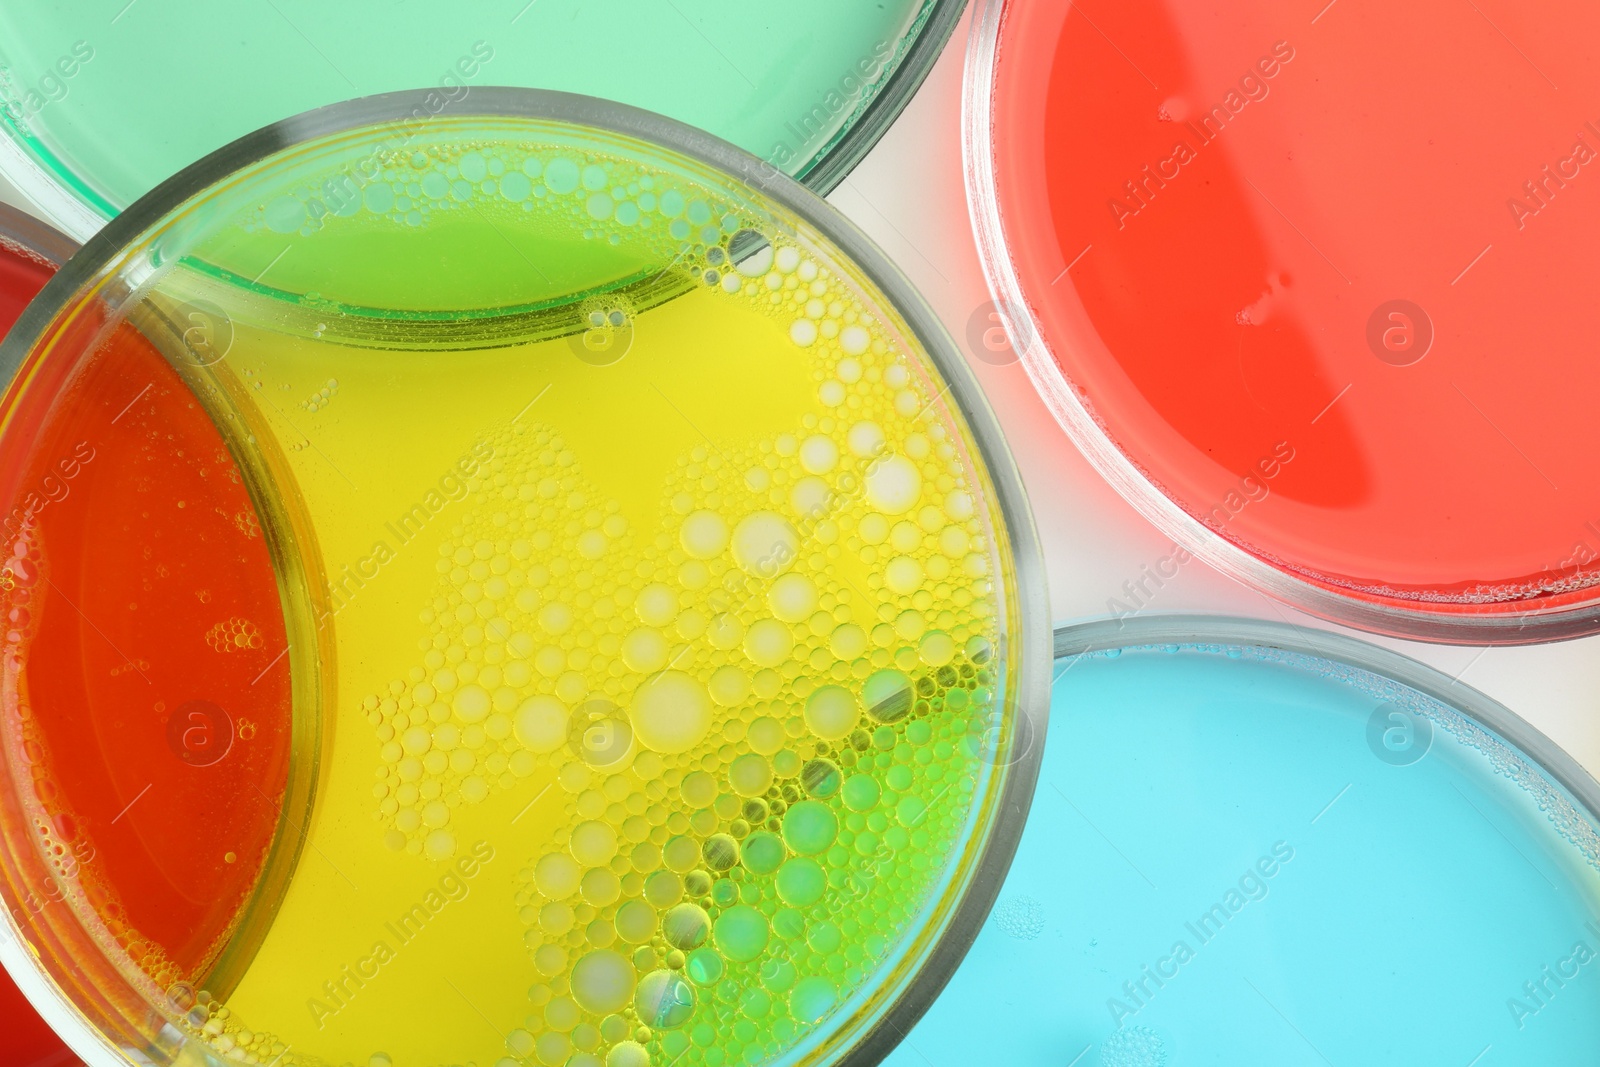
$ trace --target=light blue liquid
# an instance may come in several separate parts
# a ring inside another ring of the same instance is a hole
[[[1289,653],[1126,650],[1061,661],[1039,789],[1021,845],[994,912],[945,992],[886,1063],[891,1067],[986,1064],[1104,1067],[1448,1065],[1486,1067],[1600,1064],[1600,876],[1584,852],[1594,853],[1593,825],[1548,778],[1523,775],[1524,788],[1491,767],[1524,758],[1455,713],[1391,682]],[[1429,726],[1394,708],[1408,704],[1437,716],[1425,755],[1408,765]],[[1168,974],[1159,986],[1143,969],[1160,964]],[[1369,743],[1369,720],[1381,705],[1382,722]],[[1226,915],[1197,926],[1215,903]],[[1172,953],[1181,941],[1192,955],[1180,964]]]

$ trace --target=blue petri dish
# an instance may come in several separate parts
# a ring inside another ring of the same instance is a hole
[[[1063,628],[1056,632],[1057,676],[1038,792],[1014,863],[967,958],[930,1009],[886,1062],[891,1067],[978,1063],[1043,1064],[1078,1067],[1174,1067],[1191,1064],[1356,1065],[1538,1065],[1600,1062],[1600,837],[1596,833],[1596,783],[1560,749],[1500,704],[1411,660],[1337,635],[1240,620],[1168,617]]]

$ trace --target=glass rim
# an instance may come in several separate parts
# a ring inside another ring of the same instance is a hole
[[[1398,598],[1367,601],[1276,566],[1212,530],[1165,494],[1115,442],[1089,403],[1055,360],[1011,259],[999,198],[993,151],[994,79],[1004,18],[1010,0],[976,0],[965,59],[962,111],[963,168],[969,211],[983,269],[993,301],[1027,375],[1057,423],[1098,474],[1146,520],[1179,545],[1227,577],[1323,619],[1381,635],[1445,644],[1515,645],[1567,640],[1600,633],[1600,585],[1582,600],[1530,610],[1473,611],[1410,604]]]
[[[824,197],[842,183],[878,142],[911,101],[942,54],[966,8],[969,0],[926,0],[918,30],[880,90],[857,114],[854,122],[832,139],[793,178]],[[9,181],[29,205],[66,233],[85,243],[111,220],[84,195],[75,194],[65,177],[27,148],[9,129],[0,125],[0,175]]]
[[[1564,748],[1510,708],[1480,690],[1410,656],[1340,632],[1280,621],[1196,612],[1176,612],[1125,619],[1104,619],[1059,625],[1053,633],[1055,663],[1104,650],[1165,645],[1229,645],[1275,649],[1348,666],[1406,686],[1480,725],[1527,759],[1540,772],[1559,785],[1595,824],[1600,827],[1600,782]]]
[[[39,258],[59,269],[80,247],[77,242],[44,221],[8,204],[0,202],[0,247],[19,252],[26,256]]]
[[[713,135],[663,116],[612,101],[551,90],[483,87],[436,113],[455,117],[525,119],[563,123],[627,137],[673,152],[745,185],[811,226],[882,294],[941,377],[976,446],[1010,542],[1017,632],[1006,633],[1019,652],[1014,684],[1014,731],[1032,742],[1007,764],[985,840],[961,880],[965,883],[919,962],[897,988],[884,989],[884,1005],[835,1062],[842,1067],[869,1067],[888,1054],[934,1001],[971,946],[994,904],[1016,850],[1038,778],[1049,711],[1052,661],[1048,646],[1051,633],[1043,552],[1020,474],[996,418],[964,357],[930,306],[872,240],[820,196],[766,162]],[[287,149],[324,137],[411,117],[432,91],[407,90],[344,101],[282,120],[236,140],[167,179],[107,223],[51,279],[0,344],[0,388],[9,389],[25,359],[61,313],[99,273],[152,228],[226,177]],[[0,927],[0,960],[25,965],[29,1001],[42,993],[53,1010],[47,1017],[79,1055],[96,1067],[127,1064],[126,1058],[86,1022],[27,957],[15,918],[8,913]]]
[[[934,0],[929,14],[888,81],[844,134],[795,178],[802,184],[823,197],[837,188],[879,141],[908,105],[942,54],[967,6],[968,0]]]

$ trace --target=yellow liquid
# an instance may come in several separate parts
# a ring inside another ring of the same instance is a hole
[[[763,1062],[833,1025],[914,947],[928,914],[943,915],[954,871],[968,861],[996,784],[984,747],[1011,671],[1004,529],[964,427],[953,419],[928,361],[869,313],[860,291],[800,246],[777,240],[735,271],[633,316],[599,359],[582,336],[459,351],[381,351],[239,325],[222,373],[250,398],[286,456],[323,560],[337,695],[325,713],[328,753],[300,862],[270,929],[235,989],[190,1015],[216,1048],[251,1062],[291,1064],[607,1064]]]

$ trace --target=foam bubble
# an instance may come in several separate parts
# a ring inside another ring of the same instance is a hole
[[[915,696],[910,678],[902,671],[890,667],[871,673],[863,684],[861,693],[862,701],[869,716],[880,723],[896,723],[911,711]]]
[[[428,835],[424,842],[424,854],[430,859],[437,861],[443,861],[454,855],[456,848],[455,837],[448,830],[438,829]]]
[[[630,670],[644,674],[652,673],[664,667],[668,663],[669,649],[665,636],[655,629],[647,627],[633,630],[624,640],[620,650],[624,662]]]
[[[856,457],[869,458],[880,455],[886,447],[886,437],[883,430],[877,423],[870,421],[862,421],[852,425],[846,436],[847,447]]]
[[[800,444],[799,457],[802,466],[809,474],[820,475],[828,473],[836,467],[839,456],[838,447],[832,439],[819,433],[808,437]]]
[[[650,677],[634,691],[630,708],[630,717],[636,736],[645,747],[664,754],[676,754],[686,751],[699,743],[710,729],[712,718],[711,699],[705,686],[684,672],[669,669]]]
[[[558,700],[548,695],[537,695],[524,700],[518,708],[514,718],[513,730],[518,741],[531,751],[543,754],[553,752],[566,742],[569,712],[566,706]]]
[[[744,797],[756,797],[766,792],[773,782],[773,775],[770,763],[763,755],[752,752],[736,757],[729,769],[729,781],[735,793]]]
[[[658,921],[657,911],[648,904],[639,900],[630,900],[619,907],[615,920],[615,926],[619,937],[624,941],[631,944],[642,944],[649,941],[654,935]]]
[[[571,978],[572,996],[582,1008],[596,1015],[603,1015],[620,1010],[628,1003],[635,990],[636,975],[632,964],[619,953],[604,948],[586,953],[573,967]]]
[[[452,708],[457,718],[468,724],[481,722],[488,716],[491,706],[491,699],[489,693],[479,685],[470,684],[460,688],[453,699]]]
[[[571,851],[577,861],[587,866],[598,866],[609,862],[618,851],[616,831],[608,823],[592,820],[580,823],[573,831],[571,837]]]
[[[827,741],[837,741],[849,735],[855,728],[860,718],[861,710],[855,694],[842,686],[829,684],[819,687],[807,699],[804,712],[805,725],[818,737]]]
[[[696,1000],[694,990],[684,978],[671,970],[654,970],[639,981],[634,1001],[641,1023],[655,1029],[674,1029],[684,1024],[691,1016]]]
[[[687,951],[698,947],[705,942],[711,931],[711,918],[704,909],[693,903],[681,903],[668,910],[662,918],[662,935],[668,944],[680,950]]]
[[[789,626],[774,619],[766,619],[755,622],[746,634],[744,645],[746,653],[753,662],[765,667],[775,667],[787,660],[794,647],[794,636]]]
[[[783,838],[788,847],[803,856],[821,853],[833,843],[838,833],[838,818],[824,802],[807,799],[791,805],[783,817],[782,828]]]
[[[884,581],[887,588],[898,595],[908,595],[916,591],[921,585],[924,572],[923,566],[916,558],[908,556],[899,556],[889,561],[884,572]]]
[[[788,570],[795,561],[799,547],[799,536],[793,525],[780,515],[769,511],[758,511],[745,517],[734,530],[732,543],[734,559],[746,572],[759,577],[770,577]]]
[[[808,618],[816,609],[819,595],[816,585],[809,577],[800,573],[791,573],[782,576],[775,581],[768,593],[768,603],[776,617],[783,622],[796,623]]]
[[[747,673],[734,665],[724,665],[713,672],[709,685],[709,691],[712,698],[716,703],[724,707],[732,707],[744,702],[751,690],[751,683]]]
[[[807,976],[796,983],[789,996],[790,1013],[798,1020],[805,1023],[815,1023],[832,1009],[837,999],[837,992],[833,984],[826,978],[818,976]]]
[[[868,470],[866,478],[866,497],[875,508],[888,515],[898,515],[909,511],[920,499],[922,480],[921,473],[913,462],[904,456],[890,455],[877,460]]]
[[[632,1041],[623,1041],[613,1046],[607,1054],[604,1067],[650,1067],[650,1055],[644,1046]]]
[[[659,582],[649,584],[642,589],[635,601],[635,610],[642,623],[652,627],[663,627],[669,624],[678,613],[678,598],[671,588]]]
[[[685,552],[695,559],[710,559],[720,554],[727,545],[729,535],[726,521],[716,512],[703,509],[690,514],[685,518],[680,531],[680,541]]]
[[[540,892],[550,899],[558,901],[567,899],[577,890],[582,872],[577,862],[569,856],[562,853],[551,853],[541,858],[535,866],[535,883]]]
[[[754,907],[744,904],[737,904],[725,910],[716,920],[714,926],[714,936],[718,950],[725,958],[737,963],[747,962],[759,956],[766,948],[771,932],[765,917]]]

